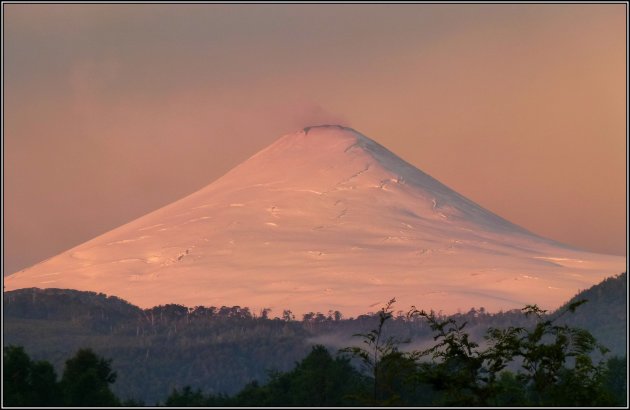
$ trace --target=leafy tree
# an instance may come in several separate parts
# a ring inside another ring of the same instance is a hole
[[[419,370],[419,380],[432,386],[437,390],[443,393],[438,400],[441,405],[456,405],[475,406],[484,405],[486,400],[488,379],[483,375],[489,371],[483,367],[485,355],[477,349],[479,345],[471,340],[469,335],[463,331],[467,322],[459,325],[451,318],[443,321],[439,320],[433,312],[429,313],[412,308],[410,315],[424,317],[428,322],[432,330],[437,333],[433,339],[439,342],[432,347],[422,351],[416,352],[415,356],[419,359],[430,355],[434,362],[421,362]]]
[[[61,381],[62,388],[66,405],[71,406],[116,406],[120,404],[118,400],[108,386],[116,381],[116,373],[111,370],[111,361],[98,356],[90,349],[80,349],[73,358],[66,361],[65,367]]]
[[[413,360],[408,354],[399,351],[399,345],[407,342],[391,336],[385,337],[383,328],[386,322],[393,317],[393,305],[396,299],[392,298],[378,313],[378,323],[376,328],[367,333],[360,333],[353,336],[362,338],[364,346],[354,346],[341,349],[341,351],[361,360],[364,370],[370,374],[372,383],[371,395],[362,399],[365,404],[376,405],[396,405],[401,404],[402,392],[412,378],[415,367]]]
[[[621,358],[617,356],[607,359],[605,372],[603,376],[604,380],[604,385],[610,397],[611,405],[616,406],[627,406],[627,389],[628,385],[627,380],[627,357]]]
[[[535,305],[529,305],[522,309],[525,315],[535,315],[538,321],[531,330],[524,327],[509,327],[505,329],[489,328],[486,337],[489,346],[484,350],[480,350],[478,344],[471,341],[469,335],[463,331],[466,323],[459,325],[451,318],[440,322],[434,315],[416,311],[411,312],[427,319],[431,327],[437,334],[434,339],[440,341],[434,346],[417,354],[419,358],[431,354],[435,362],[420,364],[420,380],[429,383],[438,391],[443,392],[437,404],[482,406],[491,403],[499,404],[564,405],[576,406],[605,405],[611,400],[604,387],[605,363],[594,364],[590,355],[597,348],[602,355],[607,351],[587,330],[554,323],[566,313],[572,312],[587,301],[580,300],[570,304],[555,318],[549,319],[542,310]],[[505,367],[516,360],[520,361],[521,371],[514,377],[510,374],[503,375]],[[515,379],[523,388],[516,388]]]
[[[41,361],[33,362],[22,347],[12,346],[4,347],[3,358],[3,381],[4,403],[7,406],[29,407],[40,406],[53,406],[62,405],[59,399],[60,392],[56,374],[51,364],[45,361]]]
[[[61,400],[60,387],[57,381],[57,376],[52,364],[46,361],[37,361],[32,363],[30,380],[32,392],[32,398],[30,406],[53,406],[61,404]]]
[[[64,290],[26,289],[4,293],[5,344],[25,345],[27,350],[54,362],[55,368],[63,366],[62,359],[77,351],[81,342],[88,339],[95,350],[115,359],[118,373],[116,392],[123,397],[138,397],[148,403],[163,402],[175,379],[180,387],[190,384],[208,391],[236,394],[250,379],[269,380],[263,384],[249,385],[249,391],[270,405],[297,403],[295,388],[318,373],[292,374],[291,368],[309,353],[308,341],[321,337],[334,343],[341,337],[373,329],[378,323],[378,313],[336,320],[335,312],[311,312],[303,322],[288,312],[289,321],[264,319],[248,309],[236,306],[219,308],[198,306],[191,309],[176,304],[141,310],[118,299],[95,293]],[[557,403],[614,403],[625,405],[627,381],[625,359],[610,360],[603,365],[595,360],[597,347],[588,355],[593,361],[578,359],[578,355],[565,356],[582,336],[588,351],[588,336],[561,329],[584,327],[623,356],[626,348],[625,325],[627,298],[624,274],[580,294],[592,301],[584,307],[580,306],[575,315],[564,314],[566,307],[551,315],[542,311],[525,315],[526,309],[488,314],[480,308],[452,315],[453,323],[445,327],[444,335],[468,322],[452,340],[457,345],[466,333],[469,342],[480,343],[458,360],[436,357],[432,353],[406,352],[396,347],[396,353],[378,355],[377,376],[355,355],[357,364],[364,364],[362,378],[340,371],[354,385],[342,393],[326,392],[337,397],[358,396],[362,401],[338,400],[343,403],[368,404],[424,405],[473,402],[491,405],[553,405]],[[383,344],[387,335],[424,342],[435,333],[425,318],[405,316],[405,312],[399,311],[385,322],[379,346]],[[534,379],[551,374],[550,383],[542,382],[543,391],[538,391]],[[566,358],[559,367],[554,365],[549,355]],[[545,322],[541,337],[533,337],[540,322]],[[530,369],[539,369],[538,377],[526,366],[524,354],[529,356]],[[267,374],[267,368],[276,368],[288,373]],[[28,381],[29,397],[33,397],[32,390],[33,381]],[[435,320],[446,321],[449,317],[438,314]],[[577,388],[589,394],[572,394]],[[466,386],[459,393],[453,386]],[[206,401],[220,396],[204,396]],[[231,405],[237,403],[233,397],[228,399]],[[367,344],[360,344],[365,349],[371,351]],[[349,383],[339,382],[345,388]]]
[[[308,356],[298,364],[294,370],[288,373],[287,378],[289,382],[286,385],[291,393],[293,406],[336,406],[350,403],[350,396],[353,392],[353,387],[358,385],[363,380],[352,367],[347,359],[339,358],[333,358],[325,347],[321,345],[315,345]],[[278,378],[278,384],[285,381]]]
[[[506,407],[526,406],[529,405],[529,400],[527,396],[527,392],[518,377],[513,372],[507,371],[502,371],[494,381],[492,395],[488,399],[487,406]]]
[[[272,402],[283,402],[287,400],[278,394],[272,396],[266,386],[260,386],[258,382],[254,380],[246,385],[236,396],[233,401],[237,406],[261,406],[268,407],[272,405]],[[274,382],[276,377],[272,375],[272,383]]]
[[[185,386],[180,393],[177,389],[174,389],[170,396],[166,400],[165,405],[169,407],[201,407],[208,406],[210,400],[204,396],[200,389],[193,391],[190,386]]]
[[[29,405],[28,398],[30,391],[29,381],[30,377],[32,362],[22,347],[10,346],[4,348],[3,361],[3,382],[4,404],[8,406],[25,406]]]
[[[295,320],[295,315],[291,312],[293,311],[285,309],[284,311],[283,309],[282,320],[283,320],[288,322],[294,320]]]
[[[535,315],[539,322],[530,330],[518,326],[502,332],[490,328],[488,339],[494,345],[492,351],[496,362],[507,362],[518,356],[522,361],[522,371],[517,375],[523,385],[530,388],[530,397],[534,405],[553,405],[557,403],[567,405],[589,405],[602,399],[602,374],[604,364],[595,365],[589,355],[597,349],[603,355],[608,350],[598,343],[591,333],[584,329],[554,323],[568,312],[575,312],[576,308],[584,304],[587,300],[578,300],[566,306],[553,320],[545,316],[546,312],[535,305],[529,305],[522,309],[526,315]],[[504,359],[496,359],[502,355]]]
[[[613,404],[612,398],[602,382],[604,382],[605,362],[602,362],[596,367],[588,356],[581,356],[576,359],[575,367],[571,369],[563,367],[559,373],[557,382],[548,389],[544,398],[543,405],[550,406],[607,406]]]
[[[421,405],[428,404],[418,400],[426,400],[429,394],[426,389],[422,390],[422,386],[417,385],[416,378],[417,365],[414,359],[407,353],[396,350],[382,356],[377,369],[377,376],[379,380],[377,387],[376,397],[382,405],[395,406],[402,406]]]
[[[364,379],[351,365],[348,359],[341,357],[333,358],[325,347],[321,345],[315,345],[309,355],[296,365],[292,371],[286,373],[272,372],[270,381],[262,387],[256,382],[249,383],[229,404],[240,406],[336,406],[349,405],[355,403],[353,398],[363,386]]]

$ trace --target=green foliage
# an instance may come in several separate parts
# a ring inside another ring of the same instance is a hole
[[[324,346],[318,345],[313,347],[311,353],[291,371],[286,373],[274,372],[270,377],[270,381],[264,386],[255,381],[248,383],[238,394],[233,397],[205,395],[199,390],[193,390],[188,386],[181,391],[174,390],[164,403],[168,406],[263,406],[267,407],[288,406],[345,406],[357,403],[352,398],[357,395],[364,386],[364,378],[352,367],[347,359],[341,357],[333,358]]]
[[[606,345],[614,354],[621,355],[625,354],[627,346],[626,335],[627,313],[628,309],[627,298],[627,274],[625,272],[619,275],[608,278],[596,285],[579,293],[566,304],[550,315],[552,317],[560,316],[556,323],[587,329],[597,340],[605,341]],[[588,302],[579,308],[575,314],[569,315],[563,314],[566,310],[567,306],[579,300],[588,300]]]
[[[608,359],[606,363],[606,367],[603,376],[603,383],[609,395],[611,405],[618,406],[622,406],[627,405],[627,390],[628,386],[627,375],[627,355],[622,358],[616,356]]]
[[[36,357],[50,361],[56,369],[62,369],[66,359],[83,346],[89,346],[99,355],[112,358],[119,379],[111,388],[121,398],[135,397],[151,404],[162,401],[174,387],[181,389],[187,385],[214,393],[236,394],[249,380],[256,379],[266,382],[269,369],[288,370],[308,353],[310,346],[305,342],[311,335],[300,321],[291,322],[253,317],[249,309],[238,307],[204,307],[186,308],[179,305],[167,305],[144,310],[137,308],[127,310],[127,304],[120,305],[118,299],[90,293],[55,289],[26,289],[5,293],[5,342],[23,346]],[[321,323],[312,328],[316,332]]]
[[[333,358],[325,347],[321,345],[313,346],[311,353],[297,365],[295,369],[284,376],[275,376],[268,385],[272,391],[281,391],[286,395],[288,400],[275,404],[290,403],[294,406],[333,406],[346,405],[352,402],[351,395],[361,386],[362,378],[353,368],[347,359],[339,358]]]
[[[221,398],[206,397],[201,391],[200,389],[194,390],[189,386],[185,386],[180,393],[176,388],[167,399],[165,403],[166,407],[197,407],[218,406],[222,406]]]
[[[110,390],[109,385],[115,382],[116,378],[116,373],[111,370],[111,360],[107,360],[98,356],[90,349],[80,349],[73,358],[67,360],[61,381],[61,385],[65,402],[69,406],[115,406],[120,405],[119,401]]]
[[[577,300],[565,306],[564,310],[551,319],[546,316],[546,312],[535,305],[528,305],[523,310],[526,315],[534,315],[539,319],[533,329],[511,328],[506,332],[491,329],[487,338],[491,345],[492,364],[503,363],[512,360],[516,357],[520,358],[522,371],[518,373],[517,377],[524,387],[529,389],[529,401],[534,405],[567,405],[586,406],[605,402],[602,384],[602,374],[604,363],[594,364],[590,355],[597,348],[602,355],[608,350],[598,343],[588,330],[555,324],[565,313],[574,313],[576,308],[584,304],[587,300]],[[573,363],[572,368],[569,362]]]
[[[280,318],[274,319],[238,306],[215,307],[168,305],[142,310],[116,298],[89,292],[29,289],[4,293],[5,344],[24,345],[35,359],[45,359],[53,363],[24,360],[16,351],[10,352],[4,372],[5,403],[52,403],[63,398],[52,368],[63,369],[64,361],[82,346],[92,346],[96,355],[115,358],[108,366],[115,365],[118,381],[106,385],[121,398],[138,397],[148,403],[163,402],[169,390],[178,403],[202,403],[206,406],[241,405],[312,405],[316,402],[337,405],[481,405],[496,406],[521,405],[626,405],[626,358],[600,361],[603,351],[597,339],[617,347],[614,353],[625,352],[625,273],[588,290],[551,315],[533,305],[521,310],[489,314],[482,308],[450,316],[393,311],[393,301],[378,312],[344,320],[339,312],[310,312],[300,321],[288,310]],[[361,346],[343,349],[348,358],[330,356],[326,351],[309,352],[313,339],[335,349],[349,344],[352,333],[362,339]],[[103,377],[96,372],[82,381],[93,389]],[[406,342],[412,339],[424,348],[410,352]],[[144,402],[128,400],[122,402],[134,406]],[[605,337],[598,336],[589,329],[599,329]],[[424,349],[432,336],[434,342]]]
[[[235,396],[231,404],[238,406],[344,406],[356,404],[354,398],[364,385],[364,379],[351,365],[348,359],[341,357],[333,358],[325,347],[321,345],[317,345],[312,348],[312,352],[291,371],[286,373],[275,373],[271,375],[271,379],[265,386],[260,386],[256,383],[252,383]]]
[[[426,398],[428,393],[415,385],[416,371],[417,366],[414,360],[408,353],[397,350],[393,350],[387,354],[383,355],[378,363],[376,376],[378,380],[373,403],[380,406],[407,406],[416,405],[421,398]]]
[[[452,319],[441,322],[421,311],[420,316],[426,317],[440,342],[419,355],[432,354],[437,363],[424,363],[421,367],[421,377],[439,391],[443,391],[445,400],[437,404],[456,405],[499,405],[580,406],[610,405],[615,402],[614,396],[606,386],[607,364],[603,362],[595,364],[590,356],[597,349],[602,356],[608,351],[586,330],[556,323],[565,313],[573,313],[587,300],[576,300],[566,306],[552,318],[546,317],[546,312],[535,305],[529,305],[522,309],[526,316],[532,315],[538,318],[534,328],[512,327],[505,329],[490,328],[486,336],[488,347],[480,351],[477,344],[470,341],[467,334],[462,332],[465,324],[457,326]],[[509,364],[518,360],[521,370],[515,375],[503,371]]]
[[[30,404],[27,396],[31,390],[30,381],[31,368],[32,364],[30,358],[27,356],[22,347],[9,346],[4,348],[3,357],[3,389],[5,404],[8,406],[25,406]]]
[[[483,350],[464,329],[467,323],[458,324],[453,318],[441,319],[434,312],[428,313],[412,308],[407,316],[424,318],[435,333],[434,339],[437,343],[428,349],[401,354],[398,350],[398,342],[391,338],[381,345],[384,323],[392,318],[392,301],[381,311],[379,326],[371,332],[360,335],[367,347],[354,347],[343,349],[362,360],[365,367],[372,370],[376,386],[382,382],[379,378],[378,371],[391,356],[398,355],[410,360],[418,360],[416,382],[419,389],[430,385],[434,393],[431,404],[451,406],[525,405],[548,406],[603,406],[618,403],[622,393],[618,387],[614,392],[608,386],[619,375],[621,368],[617,361],[594,363],[590,354],[597,349],[604,355],[607,349],[597,343],[596,339],[587,330],[554,323],[566,313],[574,313],[585,301],[579,300],[565,306],[565,310],[551,319],[546,316],[546,312],[535,305],[528,305],[522,310],[526,316],[535,316],[537,320],[533,328],[511,327],[505,329],[489,328],[486,337],[487,345]],[[400,396],[391,391],[383,396],[373,396],[373,404],[390,404],[394,400],[400,400]],[[516,375],[505,370],[510,364],[513,368],[518,363],[521,368]]]
[[[434,362],[424,362],[420,364],[419,375],[419,380],[432,386],[441,393],[436,400],[438,405],[452,405],[475,406],[484,404],[486,395],[484,389],[482,374],[486,370],[482,367],[484,360],[484,355],[477,350],[478,344],[470,340],[470,336],[464,330],[466,323],[459,325],[452,318],[442,321],[437,318],[433,312],[429,313],[412,308],[411,315],[417,315],[426,319],[433,331],[437,333],[434,338],[438,343],[432,347],[416,353],[415,357],[422,358],[430,355]]]
[[[487,398],[487,406],[506,407],[510,407],[525,406],[529,405],[529,400],[527,396],[527,392],[520,380],[514,373],[506,370],[501,372],[492,384],[492,393]]]
[[[74,357],[66,361],[62,379],[59,383],[53,367],[48,361],[32,361],[22,347],[9,346],[4,348],[3,361],[3,377],[4,405],[20,407],[75,406],[117,406],[121,403],[109,389],[109,384],[114,383],[116,376],[111,370],[110,361],[96,355],[89,349],[80,349]],[[127,400],[125,405],[135,405],[142,402]]]
[[[31,398],[32,400],[30,405],[35,406],[49,406],[60,403],[60,387],[56,382],[57,376],[53,367],[48,361],[37,361],[32,362],[30,383],[31,381]]]
[[[362,342],[366,346],[354,346],[341,349],[341,351],[361,360],[364,371],[370,374],[372,385],[372,394],[368,397],[359,398],[366,404],[373,405],[384,405],[397,403],[400,397],[396,392],[396,384],[401,384],[399,377],[394,377],[398,368],[403,369],[407,366],[405,354],[399,352],[398,345],[403,342],[391,336],[385,338],[383,329],[386,322],[393,317],[393,305],[396,299],[391,299],[378,313],[378,323],[376,328],[367,333],[360,333],[353,336],[363,338]]]
[[[413,357],[406,353],[399,350],[399,345],[410,342],[390,335],[385,338],[384,325],[394,317],[392,307],[395,302],[394,297],[377,313],[378,320],[376,328],[367,333],[358,333],[353,337],[360,337],[364,346],[352,346],[339,350],[361,360],[363,371],[367,373],[372,386],[370,394],[364,394],[355,398],[362,404],[379,406],[392,405],[409,405],[415,389],[412,385],[415,375],[416,364]]]
[[[3,383],[4,405],[9,406],[27,407],[46,406],[55,406],[61,404],[59,387],[54,369],[50,363],[43,361],[33,362],[22,347],[9,346],[4,348],[3,357]]]

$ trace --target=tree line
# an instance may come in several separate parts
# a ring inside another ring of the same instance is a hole
[[[118,406],[122,404],[118,398],[113,394],[108,386],[116,381],[116,373],[111,370],[111,361],[98,356],[90,349],[81,349],[71,358],[66,361],[61,379],[57,381],[57,376],[53,366],[48,361],[32,361],[22,347],[16,346],[9,346],[4,348],[3,355],[3,389],[5,406],[25,407],[64,406]]]
[[[526,306],[521,312],[533,320],[529,326],[492,327],[486,331],[483,344],[475,342],[467,330],[467,322],[412,308],[404,314],[408,321],[422,321],[433,333],[433,345],[423,349],[405,349],[411,340],[392,335],[389,328],[401,314],[394,311],[393,299],[377,313],[377,320],[370,331],[354,334],[360,343],[332,353],[322,345],[313,346],[309,354],[289,371],[270,373],[266,383],[251,382],[234,395],[214,394],[187,387],[172,390],[160,405],[173,406],[529,406],[625,406],[627,397],[626,359],[617,357],[606,358],[606,350],[589,331],[566,324],[563,318],[582,306],[586,301],[578,300],[566,305],[552,317],[535,305]],[[5,406],[138,406],[144,403],[133,400],[120,401],[110,389],[117,377],[109,361],[99,356],[89,349],[82,349],[66,362],[59,381],[52,365],[45,361],[32,361],[22,347],[4,347],[3,381]],[[597,362],[592,357],[596,350],[603,358]]]

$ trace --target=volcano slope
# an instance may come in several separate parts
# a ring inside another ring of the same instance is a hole
[[[492,311],[512,309],[535,303],[544,308],[555,309],[575,293],[625,269],[625,257],[588,253],[535,235],[478,206],[353,129],[339,126],[317,126],[284,136],[203,189],[34,266],[5,278],[5,290],[32,287],[86,290],[115,295],[142,307],[171,303],[208,306],[235,305],[271,309],[277,316],[286,308],[297,314],[314,311],[338,310],[349,316],[369,312],[395,295],[400,306],[443,310],[446,314],[476,306]]]

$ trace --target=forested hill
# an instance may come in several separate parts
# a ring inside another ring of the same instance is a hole
[[[566,315],[559,319],[559,323],[565,323],[571,326],[579,327],[589,330],[599,341],[618,355],[624,355],[627,350],[626,338],[628,301],[627,273],[625,272],[617,276],[608,278],[596,285],[579,293],[557,311],[562,311],[564,307],[579,300],[588,300],[585,304],[579,307],[574,314]]]
[[[368,314],[345,320],[340,312],[313,312],[296,321],[289,312],[284,312],[283,319],[270,319],[267,311],[253,312],[245,307],[234,306],[189,308],[181,305],[165,305],[143,310],[116,297],[71,290],[30,288],[4,293],[4,345],[22,345],[34,359],[47,359],[60,371],[65,360],[82,347],[89,347],[102,356],[113,359],[112,366],[119,376],[113,388],[120,398],[137,398],[150,405],[161,400],[173,389],[189,385],[211,394],[221,393],[234,394],[250,381],[266,382],[270,371],[287,371],[308,354],[314,344],[324,344],[333,351],[357,343],[351,335],[373,329],[378,317]],[[626,297],[626,275],[622,274],[584,292],[576,297],[590,299],[587,303],[562,319],[589,330],[616,355],[625,355]],[[467,330],[473,337],[481,341],[488,327],[531,326],[535,318],[524,316],[519,310],[489,314],[481,307],[467,312],[451,316],[459,323],[467,322]],[[386,334],[411,339],[410,349],[433,342],[428,324],[420,319],[408,320],[404,314],[408,306],[397,306],[401,311],[386,325]]]

